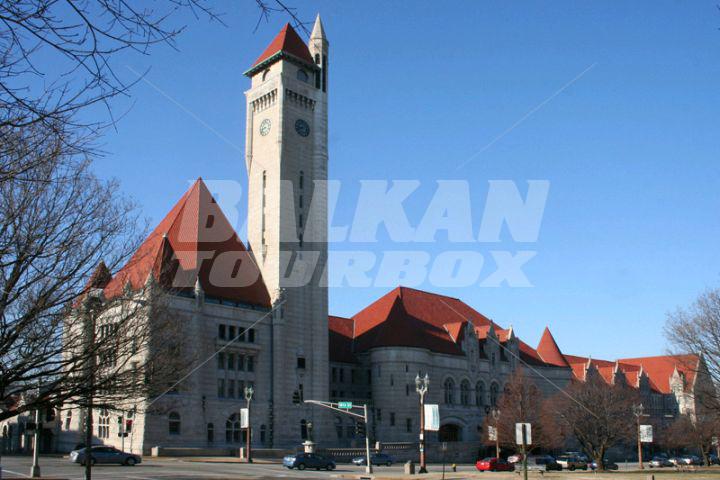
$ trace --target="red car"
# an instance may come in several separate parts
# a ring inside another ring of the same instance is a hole
[[[514,465],[500,458],[492,457],[487,458],[483,459],[476,462],[476,468],[480,471],[514,471],[515,468]]]

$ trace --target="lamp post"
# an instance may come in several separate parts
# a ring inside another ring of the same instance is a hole
[[[641,428],[641,417],[643,416],[644,410],[642,403],[637,405],[633,405],[632,409],[637,421],[637,440],[638,460],[640,469],[644,469],[642,455]]]
[[[247,404],[247,418],[246,441],[246,463],[252,463],[251,444],[251,403],[254,392],[253,386],[249,386],[244,388],[244,394]]]
[[[419,439],[420,461],[420,466],[419,473],[427,473],[426,463],[424,429],[425,429],[424,408],[424,397],[428,390],[429,384],[430,383],[428,374],[421,378],[417,373],[415,381],[416,387],[416,391],[419,395],[420,399],[420,428]]]

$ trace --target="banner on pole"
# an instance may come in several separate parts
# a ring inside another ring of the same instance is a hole
[[[440,423],[439,406],[436,404],[424,404],[424,429],[427,431],[439,431],[440,427]]]
[[[653,441],[653,432],[652,425],[640,425],[640,441],[643,443],[652,443]]]
[[[531,431],[531,423],[516,423],[516,442],[519,446],[523,444],[528,445],[532,444]]]
[[[496,427],[492,426],[488,426],[488,440],[491,441],[497,441],[498,437],[497,436],[497,431]]]
[[[243,428],[248,428],[249,426],[249,420],[248,409],[243,407],[240,411],[240,427]]]

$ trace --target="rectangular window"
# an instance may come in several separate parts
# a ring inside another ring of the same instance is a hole
[[[225,394],[225,380],[223,379],[218,379],[218,385],[217,383],[218,389],[218,397],[223,398],[224,398]]]
[[[356,383],[356,370],[352,369],[354,370],[351,370],[351,383],[354,384]]]
[[[232,353],[228,353],[227,356],[227,369],[230,370],[235,370],[235,355]]]
[[[249,372],[253,372],[254,370],[254,357],[252,356],[247,356],[246,359],[246,363],[247,371]]]
[[[223,324],[219,324],[218,327],[218,335],[219,339],[224,340],[226,339],[226,326]]]
[[[297,360],[297,368],[300,369],[305,369],[306,367],[306,359],[303,357],[298,357]]]
[[[339,368],[339,382],[342,383],[344,382],[344,368]]]
[[[246,340],[246,332],[244,328],[242,327],[240,327],[239,332],[238,342],[245,342]]]
[[[248,342],[253,343],[255,342],[255,330],[254,328],[250,328],[248,331]]]
[[[237,369],[240,371],[244,371],[245,369],[245,356],[243,355],[238,355],[238,362]]]
[[[407,433],[411,433],[412,431],[412,419],[410,418],[406,418],[406,431]]]
[[[230,379],[229,381],[228,379],[227,390],[227,397],[230,398],[234,398],[235,396],[235,384],[234,380]]]
[[[217,365],[219,370],[223,370],[225,367],[225,356],[224,352],[221,352],[217,354]]]
[[[376,411],[377,424],[378,423],[379,425],[382,421],[382,411],[379,407]]]
[[[334,383],[338,382],[337,381],[337,369],[336,367],[332,367],[331,374],[331,381]]]
[[[234,326],[229,326],[228,339],[229,340],[231,341],[235,339],[236,335],[236,327]]]
[[[390,414],[390,426],[395,426],[395,414],[396,413],[392,412]]]
[[[242,397],[244,394],[245,386],[245,382],[241,380],[238,380],[237,383],[238,393],[238,397]]]

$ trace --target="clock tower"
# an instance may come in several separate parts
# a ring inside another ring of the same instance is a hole
[[[321,439],[329,423],[321,420],[325,413],[301,402],[308,399],[327,400],[329,396],[327,258],[328,76],[328,44],[319,15],[307,44],[288,23],[246,73],[251,80],[251,88],[247,91],[246,164],[248,175],[248,240],[276,309],[272,317],[272,349],[261,357],[271,363],[272,377],[269,381],[269,442],[274,448],[296,445],[307,436],[307,424],[313,422],[316,439]]]

